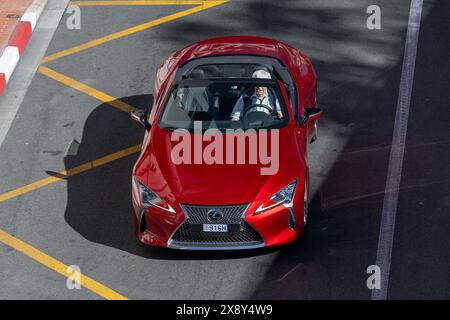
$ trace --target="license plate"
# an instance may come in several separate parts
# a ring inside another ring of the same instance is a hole
[[[206,232],[228,232],[228,225],[226,224],[203,224],[203,231]]]

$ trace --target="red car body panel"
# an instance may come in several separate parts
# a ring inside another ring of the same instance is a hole
[[[205,57],[227,55],[246,55],[276,58],[287,67],[293,78],[298,92],[298,114],[303,115],[305,107],[316,107],[316,75],[309,59],[298,50],[278,41],[252,36],[232,36],[212,39],[198,42],[188,46],[172,54],[159,69],[156,76],[154,105],[148,119],[152,126],[145,136],[141,154],[133,169],[133,176],[144,183],[174,208],[175,213],[170,213],[155,207],[141,210],[137,189],[133,182],[133,206],[137,237],[144,243],[153,246],[167,247],[170,237],[185,220],[185,214],[179,204],[218,206],[249,204],[245,216],[245,221],[257,231],[264,240],[265,246],[281,245],[297,239],[303,233],[303,197],[305,190],[305,180],[309,190],[308,168],[306,163],[307,143],[312,133],[312,124],[300,127],[294,119],[294,115],[289,105],[287,105],[290,120],[286,126],[279,130],[279,169],[276,175],[260,175],[260,164],[236,164],[232,165],[218,164],[181,164],[175,165],[171,159],[171,151],[175,144],[170,137],[172,132],[159,127],[157,121],[163,103],[171,85],[171,77],[178,67],[190,60]],[[295,179],[299,178],[293,201],[298,227],[293,231],[287,227],[287,208],[281,204],[256,215],[255,210],[272,195]],[[140,229],[141,213],[145,222],[145,230]],[[288,104],[286,93],[282,89],[284,98]]]

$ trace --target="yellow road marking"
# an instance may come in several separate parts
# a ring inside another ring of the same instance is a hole
[[[30,245],[0,229],[0,242],[20,252],[65,277],[73,276],[73,273],[68,274],[68,266]],[[129,299],[102,284],[87,276],[80,273],[78,277],[71,277],[73,280],[93,292],[109,300],[127,300]],[[79,282],[77,278],[79,278]]]
[[[202,2],[202,4],[198,6],[154,20],[140,25],[123,30],[95,40],[90,41],[86,43],[76,46],[72,48],[61,51],[43,58],[42,63],[46,63],[93,47],[127,36],[150,28],[188,15],[199,12],[206,9],[228,2],[228,0],[221,0],[219,1],[208,1]]]
[[[83,164],[79,166],[58,173],[54,176],[48,177],[34,182],[26,185],[22,187],[9,191],[0,195],[0,203],[5,201],[35,190],[56,182],[60,181],[81,173],[103,165],[138,152],[140,152],[142,144],[139,144],[114,153],[97,159]]]
[[[143,5],[147,6],[156,5],[201,5],[205,3],[211,1],[193,0],[168,0],[164,1],[164,0],[160,1],[156,0],[125,0],[123,1],[70,1],[68,5],[87,6],[128,6],[137,5],[135,6]]]
[[[135,108],[126,103],[100,91],[80,82],[44,66],[40,66],[38,69],[38,72],[49,77],[74,89],[84,93],[112,106],[117,108],[122,111],[129,113],[135,110]]]

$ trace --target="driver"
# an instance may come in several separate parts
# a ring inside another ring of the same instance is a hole
[[[277,112],[278,118],[282,118],[282,114],[280,106],[278,101],[273,95],[269,94],[267,87],[255,87],[253,95],[248,96],[248,94],[242,93],[236,103],[231,114],[231,121],[238,121],[243,115],[243,111],[249,106],[261,104],[266,106],[273,110],[275,109]],[[257,70],[252,74],[252,78],[272,79],[270,73],[264,70]],[[269,110],[265,108],[256,106],[248,110],[248,112],[264,112],[269,114]]]

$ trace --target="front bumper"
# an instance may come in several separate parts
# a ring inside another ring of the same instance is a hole
[[[240,250],[282,245],[294,241],[303,233],[303,199],[299,196],[294,197],[294,201],[291,209],[280,205],[258,214],[253,214],[256,210],[256,203],[248,205],[220,206],[202,206],[182,205],[175,209],[175,214],[153,207],[144,210],[140,209],[138,199],[133,195],[134,218],[136,229],[136,234],[139,240],[146,245],[185,250]],[[206,214],[208,210],[218,208],[224,212],[224,220],[217,222],[234,226],[234,231],[227,234],[222,233],[208,232],[192,228],[206,223],[210,224],[215,222],[209,221]],[[291,225],[294,217],[295,225]],[[300,194],[304,191],[298,190]]]
[[[252,208],[248,207],[242,217],[241,226],[245,229],[251,230],[259,236],[255,238],[244,237],[238,234],[233,237],[229,237],[223,241],[217,241],[221,239],[196,238],[192,234],[186,234],[189,218],[184,211],[180,214],[176,215],[161,211],[156,208],[150,208],[144,211],[141,222],[139,219],[140,210],[135,210],[136,233],[140,241],[147,245],[184,250],[236,250],[255,249],[265,247],[282,245],[293,241],[299,237],[303,230],[302,206],[294,206],[294,212],[296,212],[296,227],[292,228],[292,221],[289,215],[289,209],[282,206],[278,206],[260,214],[255,215],[246,213]],[[213,233],[203,233],[203,237],[209,237]],[[215,236],[221,236],[220,233]]]
[[[176,243],[170,240],[169,241],[167,247],[172,249],[185,250],[195,250],[197,251],[201,250],[205,251],[214,250],[243,250],[256,249],[260,248],[265,247],[265,245],[264,241],[260,243],[251,244],[231,245],[223,245],[217,246],[210,245],[212,246],[201,244],[198,245],[194,244],[184,244]]]

